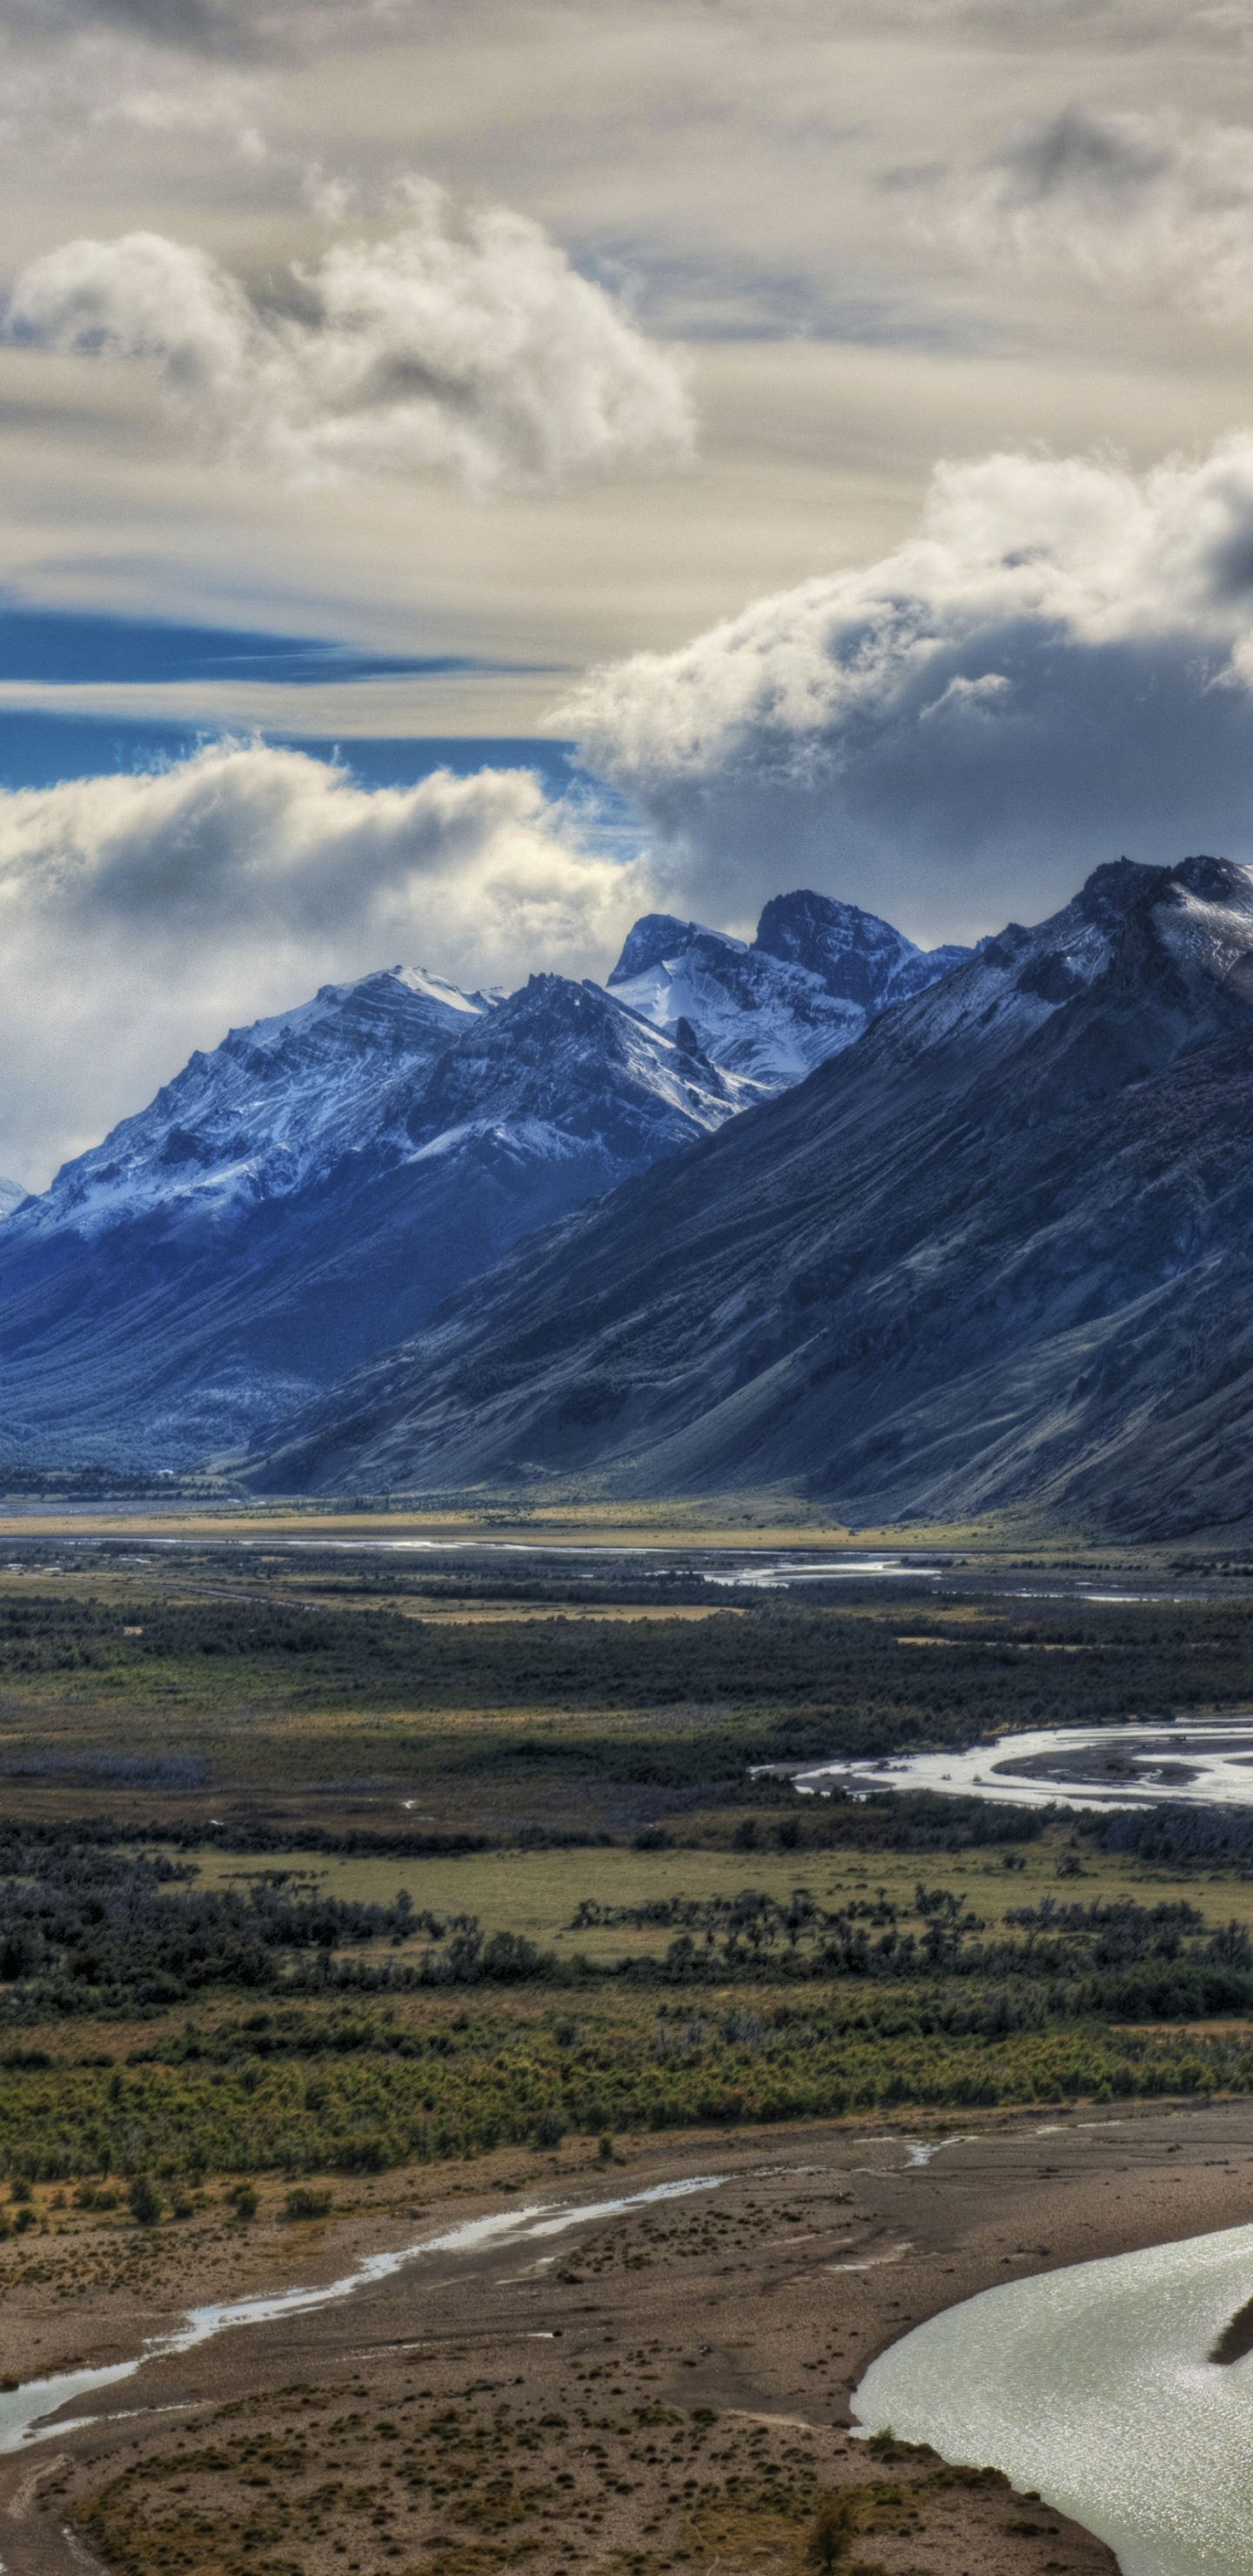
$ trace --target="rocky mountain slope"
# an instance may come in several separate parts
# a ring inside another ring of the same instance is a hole
[[[635,925],[607,982],[619,998],[659,1028],[672,1031],[685,1024],[716,1063],[756,1083],[764,1096],[790,1086],[860,1036],[873,1016],[954,970],[971,952],[955,946],[923,952],[890,925],[852,905],[801,890],[772,900],[764,909],[752,945],[669,915],[648,915]]]
[[[440,1303],[520,1239],[712,1130],[857,1031],[902,974],[942,972],[883,922],[804,894],[779,905],[795,955],[782,964],[763,951],[756,990],[735,991],[743,945],[703,932],[700,940],[734,962],[701,1034],[683,1014],[637,1010],[630,995],[542,974],[513,996],[466,994],[434,976],[398,969],[323,990],[302,1007],[229,1035],[211,1054],[198,1053],[151,1104],[62,1171],[43,1195],[0,1205],[0,1455],[182,1467],[237,1444],[363,1359],[418,1328]],[[821,974],[861,978],[862,1002],[831,1001]],[[642,923],[627,942],[655,954],[656,923]]]
[[[323,991],[305,1007],[230,1035],[212,1055],[196,1054],[175,1082],[0,1225],[0,1454],[184,1466],[248,1437],[256,1426],[423,1321],[440,1301],[517,1239],[718,1125],[754,1094],[691,1050],[638,1020],[598,988],[544,975],[507,1000],[464,995],[432,978],[398,970]]]
[[[1172,869],[1101,867],[1065,911],[1032,931],[1013,925],[943,981],[876,1019],[858,1041],[802,1082],[513,1256],[428,1329],[315,1404],[255,1464],[263,1488],[406,1485],[593,1471],[617,1491],[651,1494],[799,1479],[855,1523],[952,1516],[1029,1501],[1117,1529],[1173,1532],[1253,1517],[1249,1440],[1253,1397],[1253,880],[1226,861],[1195,857]]]

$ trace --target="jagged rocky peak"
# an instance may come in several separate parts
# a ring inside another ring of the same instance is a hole
[[[608,980],[620,1001],[682,1042],[769,1095],[786,1088],[857,1038],[878,1012],[948,974],[970,954],[963,947],[924,952],[888,923],[851,905],[803,889],[767,903],[752,944],[671,915],[648,915],[635,925]]]
[[[1185,895],[1197,902],[1226,909],[1253,917],[1253,874],[1247,866],[1221,857],[1196,853],[1165,872],[1167,879]]]
[[[891,924],[857,906],[803,889],[771,899],[762,911],[753,948],[817,974],[828,992],[872,1012],[932,981],[965,961],[971,951],[958,945],[924,952]]]
[[[698,938],[724,939],[726,934],[708,931],[699,922],[685,922],[670,914],[654,913],[640,917],[629,932],[617,962],[607,978],[608,987],[613,988],[647,972],[667,959],[674,957]],[[744,943],[728,940],[729,945],[742,949]]]
[[[755,1091],[704,1058],[674,1030],[658,1030],[595,983],[544,973],[535,975],[444,1054],[414,1110],[429,1131],[481,1116],[548,1121],[572,1120],[581,1134],[591,1118],[607,1131],[625,1115],[656,1125],[659,1139],[673,1127],[675,1144],[712,1129],[756,1096]]]
[[[428,1055],[433,1041],[443,1044],[493,1004],[494,997],[478,992],[467,994],[442,978],[398,965],[342,985],[324,984],[310,1002],[231,1032],[216,1053],[249,1060],[258,1074],[279,1070],[300,1054],[315,1058],[355,1046]],[[213,1059],[197,1053],[190,1062],[207,1062]]]
[[[1235,985],[1246,997],[1253,992],[1253,876],[1246,867],[1222,858],[1196,854],[1159,875],[1150,897],[1155,930],[1176,969],[1187,976],[1199,973]]]
[[[1177,966],[1223,976],[1253,948],[1253,878],[1247,868],[1223,858],[1197,854],[1167,868],[1121,860],[1095,868],[1070,904],[1031,931],[1012,923],[995,940],[984,942],[978,955],[989,962],[1014,966],[1018,990],[1059,1001],[1109,970],[1116,960],[1131,979],[1151,972],[1163,949]]]
[[[911,1005],[906,1034],[914,1053],[935,1046],[975,1048],[986,1062],[1065,1006],[1104,984],[1111,1000],[1162,1008],[1170,991],[1173,1007],[1184,1007],[1184,984],[1190,987],[1203,1014],[1212,1007],[1217,984],[1253,999],[1253,879],[1247,869],[1225,860],[1200,855],[1166,868],[1122,859],[1097,866],[1068,904],[1030,929],[1015,921],[981,943],[966,964]]]
[[[413,1094],[447,1046],[495,1006],[489,996],[470,994],[422,971],[396,966],[343,985],[326,985],[307,1003],[231,1032],[212,1052],[198,1051],[145,1109],[116,1126],[101,1144],[62,1167],[45,1195],[28,1203],[21,1222],[40,1231],[69,1218],[79,1230],[111,1225],[150,1210],[193,1199],[202,1212],[289,1193],[344,1155],[371,1146],[403,1121]]]

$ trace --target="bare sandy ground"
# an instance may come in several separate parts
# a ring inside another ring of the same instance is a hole
[[[925,2317],[998,2281],[1253,2219],[1253,2102],[1187,2111],[972,2121],[967,2133],[817,2126],[629,2143],[609,2166],[582,2149],[335,2186],[340,2206],[328,2221],[294,2227],[277,2217],[281,2194],[243,2226],[222,2206],[154,2231],[69,2216],[4,2248],[2,2370],[22,2380],[132,2352],[194,2302],[338,2278],[366,2253],[403,2246],[511,2204],[589,2204],[697,2174],[723,2178],[716,2189],[581,2223],[557,2236],[420,2259],[332,2306],[230,2331],[186,2355],[160,2358],[95,2399],[91,2422],[0,2460],[0,2560],[12,2576],[62,2576],[72,2567],[240,2576],[486,2576],[517,2565],[543,2576],[683,2568],[717,2576],[803,2569],[821,2494],[849,2491],[839,2565],[891,2576],[1113,2576],[1110,2553],[1034,2499],[1014,2498],[1002,2481],[955,2479],[929,2454],[876,2456],[850,2434],[850,2393],[873,2355]]]

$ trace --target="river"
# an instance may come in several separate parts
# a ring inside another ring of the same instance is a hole
[[[1160,1803],[1232,1806],[1253,1805],[1253,1713],[1233,1712],[1184,1722],[1156,1720],[1018,1732],[960,1751],[923,1752],[862,1763],[841,1759],[799,1770],[787,1765],[801,1794],[824,1795],[834,1789],[865,1797],[886,1790],[922,1790],[1024,1806],[1062,1805],[1084,1809],[1145,1806]]]
[[[1253,2226],[1241,2226],[1143,2251],[1089,2262],[988,2290],[916,2328],[874,2362],[855,2393],[855,2413],[868,2434],[889,2427],[901,2438],[929,2444],[949,2461],[999,2467],[1020,2491],[1034,2491],[1110,2545],[1126,2576],[1253,2576],[1253,2353],[1226,2365],[1208,2359],[1232,2319],[1253,2296]]]

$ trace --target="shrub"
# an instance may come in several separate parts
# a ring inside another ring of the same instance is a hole
[[[162,2206],[161,2200],[148,2176],[139,2173],[130,2183],[128,2197],[131,2213],[137,2225],[146,2227],[155,2225],[160,2218]]]
[[[288,2192],[285,2203],[284,2215],[289,2220],[296,2221],[317,2219],[327,2216],[332,2206],[330,2191],[317,2191],[300,2185]]]
[[[859,2519],[857,2500],[850,2490],[837,2490],[821,2496],[807,2537],[806,2554],[807,2564],[828,2576],[845,2556],[850,2544],[858,2533]]]

